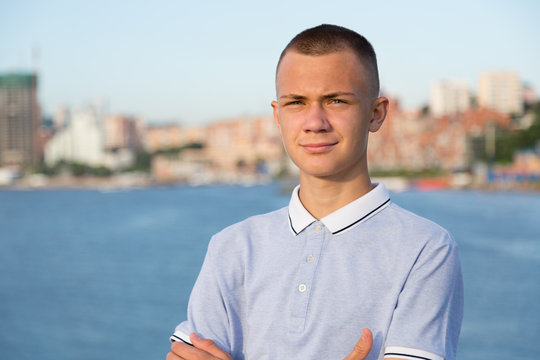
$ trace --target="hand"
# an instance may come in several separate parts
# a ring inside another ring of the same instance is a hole
[[[171,351],[167,356],[167,360],[233,360],[229,354],[222,350],[210,339],[203,339],[194,333],[189,336],[191,341],[195,347],[190,346],[182,343],[176,342],[171,345]],[[362,330],[362,334],[359,340],[356,344],[353,350],[344,360],[364,360],[368,355],[371,349],[373,340],[371,331],[366,328]]]
[[[191,341],[194,346],[192,346],[179,342],[173,342],[171,346],[171,351],[167,355],[166,360],[233,360],[231,356],[216,345],[212,340],[200,338],[197,334],[193,333],[189,336]]]
[[[353,350],[344,360],[364,360],[368,355],[371,349],[373,342],[373,338],[372,334],[370,330],[366,328],[362,329],[362,334],[359,340],[356,344]]]

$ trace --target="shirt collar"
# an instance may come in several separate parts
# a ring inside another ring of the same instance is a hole
[[[389,193],[383,183],[377,183],[372,190],[359,198],[328,215],[320,220],[328,229],[333,234],[340,234],[352,228],[356,225],[376,214],[390,203]],[[293,191],[289,205],[289,221],[292,232],[297,235],[312,223],[317,221],[304,207],[299,198],[299,194],[300,185],[297,185]]]

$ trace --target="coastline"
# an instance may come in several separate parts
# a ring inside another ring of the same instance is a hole
[[[178,186],[188,186],[195,187],[200,186],[223,185],[255,186],[268,184],[272,182],[294,183],[298,181],[294,178],[276,179],[249,177],[217,180],[197,183],[184,181],[158,182],[149,175],[142,173],[134,174],[122,174],[105,177],[93,177],[89,176],[81,177],[69,176],[49,177],[38,174],[14,180],[7,184],[0,184],[0,190],[9,191],[50,190],[87,190],[116,191]],[[506,181],[474,182],[469,178],[465,178],[461,175],[456,175],[432,177],[379,176],[371,178],[373,182],[383,182],[390,191],[395,192],[417,191],[424,192],[442,190],[470,190],[494,192],[510,192],[514,191],[540,193],[540,181]]]

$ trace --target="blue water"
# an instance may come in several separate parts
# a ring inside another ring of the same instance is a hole
[[[198,273],[210,236],[225,226],[253,214],[269,211],[287,204],[289,195],[281,193],[279,184],[247,188],[230,186],[202,187],[198,188],[178,187],[112,192],[74,190],[0,191],[0,360],[51,359],[164,359],[169,347],[168,336],[176,324],[184,318],[189,292]],[[442,191],[438,192],[409,192],[392,195],[395,202],[439,223],[450,230],[460,245],[466,293],[466,310],[458,354],[459,360],[486,359],[540,359],[540,195],[529,193],[489,193],[466,191]]]

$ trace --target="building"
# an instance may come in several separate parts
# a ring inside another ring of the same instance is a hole
[[[282,172],[288,165],[276,124],[272,117],[242,117],[213,123],[204,127],[190,128],[183,128],[178,125],[160,126],[152,126],[147,130],[146,145],[148,151],[179,148],[192,143],[201,143],[202,148],[185,149],[176,153],[157,155],[152,158],[152,173],[156,181],[163,182],[185,181],[197,184],[217,182],[246,183],[263,181]]]
[[[254,169],[260,164],[265,164],[273,168],[277,168],[282,161],[284,154],[283,146],[281,140],[278,129],[273,117],[242,117],[215,123],[210,125],[206,128],[205,139],[205,150],[215,166],[221,169]]]
[[[432,115],[436,117],[446,115],[450,115],[460,113],[468,110],[471,106],[469,86],[465,82],[451,81],[441,81],[432,85],[430,93],[430,111]]]
[[[142,123],[139,119],[121,115],[109,116],[104,118],[99,115],[99,109],[93,107],[84,110],[76,111],[71,115],[70,111],[63,111],[63,127],[58,129],[54,136],[45,144],[45,163],[49,166],[53,166],[62,161],[71,162],[97,167],[104,166],[113,170],[123,169],[131,165],[134,160],[134,153],[142,148]]]
[[[53,138],[46,144],[45,151],[45,163],[50,166],[54,166],[57,162],[62,161],[74,162],[94,166],[98,166],[105,165],[104,138],[100,122],[93,110],[89,109],[81,111],[75,112],[69,121],[67,126],[57,132]]]
[[[41,116],[37,98],[37,75],[30,73],[16,73],[10,74],[0,75],[0,167],[5,166],[14,166],[21,169],[37,164],[39,160],[38,157],[39,152],[37,140],[37,132]]]
[[[145,131],[144,146],[147,151],[151,153],[160,150],[179,148],[188,144],[201,143],[204,141],[204,137],[205,129],[202,127],[195,127],[185,128],[178,124],[167,124],[163,125],[151,125],[147,127]]]
[[[436,117],[430,115],[426,116],[418,112],[401,110],[396,101],[390,99],[390,106],[388,115],[382,127],[378,132],[370,134],[369,141],[368,161],[371,170],[383,171],[388,170],[413,170],[438,169],[448,171],[458,170],[468,167],[475,158],[479,157],[479,153],[489,152],[489,135],[496,129],[509,129],[511,125],[510,119],[507,115],[488,109],[471,109],[459,114]]]
[[[524,109],[523,86],[521,81],[517,73],[509,71],[500,71],[496,72],[486,72],[480,75],[478,87],[478,106],[487,108],[498,111],[505,114],[522,114]]]
[[[61,129],[67,126],[70,116],[70,111],[67,107],[63,106],[56,109],[53,119],[53,125],[55,129]]]
[[[142,149],[143,144],[142,143],[143,123],[140,119],[128,116],[120,115],[113,115],[111,116],[107,116],[104,120],[104,129],[105,149],[109,151],[116,151],[120,149],[127,149],[135,151]]]
[[[524,105],[529,108],[538,102],[538,96],[535,90],[532,86],[528,85],[524,85],[523,88],[523,97]]]

